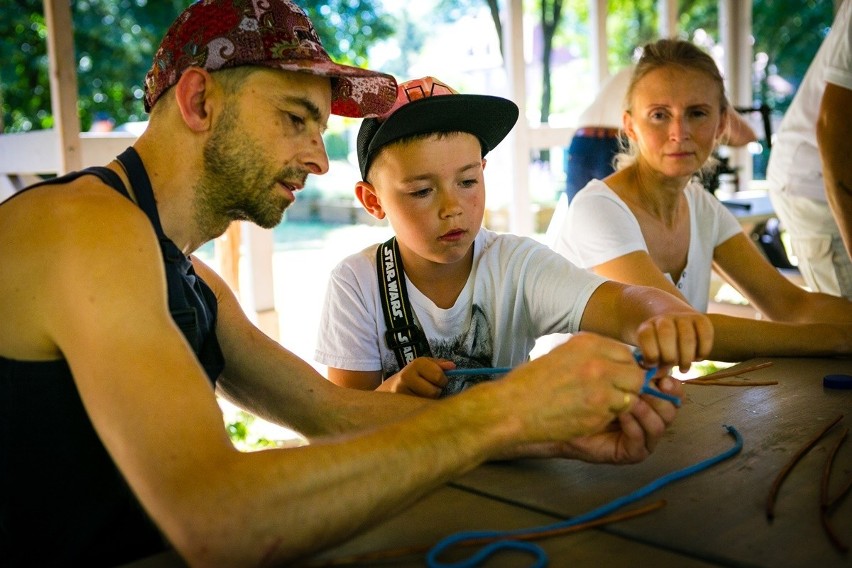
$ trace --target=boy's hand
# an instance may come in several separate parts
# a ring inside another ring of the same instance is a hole
[[[705,314],[685,312],[663,314],[651,317],[640,324],[637,331],[639,347],[643,357],[643,367],[669,367],[677,365],[682,372],[688,371],[692,362],[706,359],[709,355],[713,343],[714,329],[712,323]]]
[[[397,373],[382,383],[376,390],[418,396],[426,398],[438,398],[448,380],[444,373],[445,370],[455,369],[455,365],[451,360],[423,357],[418,357]]]

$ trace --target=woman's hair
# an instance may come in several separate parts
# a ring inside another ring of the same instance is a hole
[[[674,67],[702,72],[717,84],[719,92],[721,117],[729,111],[730,105],[725,94],[724,82],[717,65],[710,55],[689,41],[677,39],[662,39],[648,44],[643,47],[642,54],[633,71],[623,104],[626,111],[631,113],[634,90],[639,81],[651,72],[661,68]],[[634,162],[638,152],[633,142],[623,135],[621,139],[622,151],[616,158],[616,167],[620,169]],[[711,157],[702,168],[702,172],[715,165],[716,160]]]

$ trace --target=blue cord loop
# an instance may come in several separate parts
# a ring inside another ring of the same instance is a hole
[[[680,407],[681,403],[681,399],[678,397],[664,393],[650,386],[650,381],[657,372],[657,367],[653,367],[647,370],[641,392],[673,403],[676,407]],[[642,361],[642,355],[641,351],[637,350],[634,353],[634,358],[641,367]]]
[[[520,550],[532,554],[536,559],[533,568],[541,568],[547,566],[548,560],[545,551],[538,545],[530,542],[513,540],[500,540],[484,546],[471,556],[464,560],[452,563],[442,563],[437,557],[446,550],[461,542],[479,538],[503,538],[508,539],[521,534],[526,535],[574,526],[598,519],[610,514],[618,509],[648,496],[659,489],[673,482],[692,475],[709,468],[740,453],[743,447],[743,438],[734,426],[725,425],[726,430],[734,439],[734,444],[731,448],[712,457],[662,476],[647,485],[588,512],[564,521],[531,529],[521,529],[506,531],[469,531],[456,533],[444,538],[433,546],[427,554],[426,559],[428,568],[472,568],[479,565],[486,559],[500,550],[509,549]]]
[[[487,375],[496,375],[505,374],[511,371],[512,367],[499,367],[495,368],[460,368],[444,371],[446,377],[457,376],[478,375],[482,374]],[[657,372],[657,368],[653,367],[646,372],[645,379],[641,392],[673,403],[678,408],[681,404],[681,398],[667,394],[655,389],[650,386],[650,381]],[[637,350],[634,354],[635,361],[641,365],[642,359],[641,353]]]

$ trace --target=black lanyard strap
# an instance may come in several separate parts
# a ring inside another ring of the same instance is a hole
[[[431,350],[424,334],[417,324],[415,316],[409,301],[401,256],[396,238],[392,238],[377,247],[377,276],[379,281],[381,302],[387,329],[385,336],[388,348],[394,351],[400,369],[416,358],[422,356],[431,356]]]

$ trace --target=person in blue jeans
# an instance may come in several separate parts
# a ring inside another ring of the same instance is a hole
[[[593,101],[578,117],[577,127],[565,155],[565,170],[567,175],[566,194],[569,202],[592,179],[603,179],[615,171],[613,162],[621,147],[619,140],[622,118],[623,99],[628,87],[633,67],[628,66],[609,78],[603,85]]]

